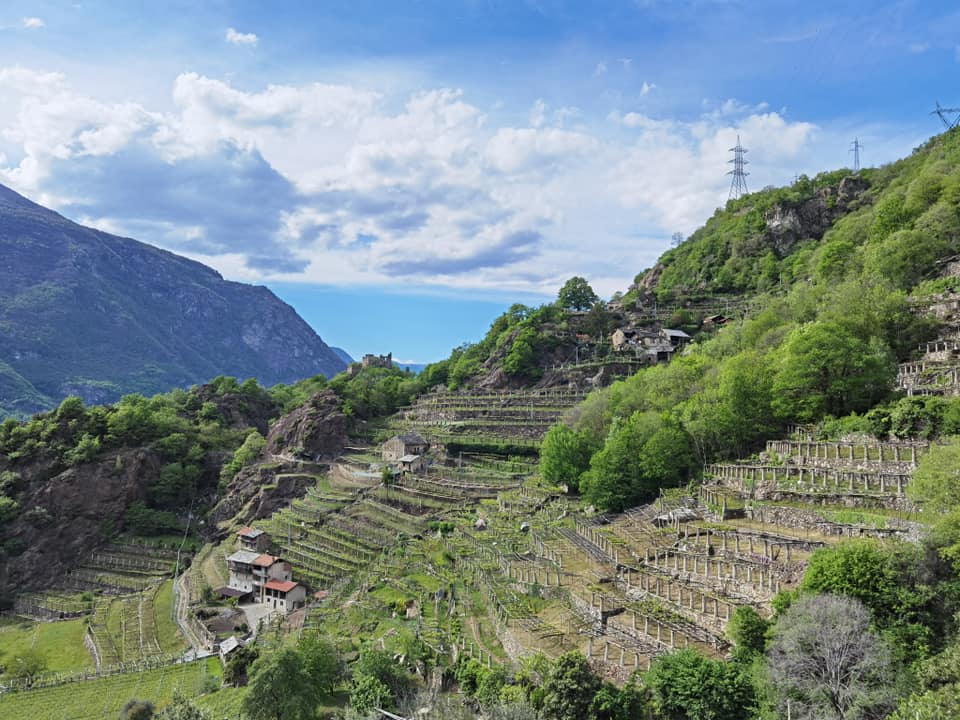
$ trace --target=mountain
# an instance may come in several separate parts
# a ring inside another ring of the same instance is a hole
[[[331,347],[331,349],[342,361],[348,365],[354,362],[354,359],[344,349],[337,347]]]
[[[227,281],[210,267],[143,243],[81,226],[0,185],[0,415],[25,415],[55,406],[65,396],[76,395],[91,403],[110,402],[129,392],[149,394],[202,382],[218,375],[256,378],[265,385],[288,383],[317,374],[332,375],[344,369],[347,364],[287,305],[266,288]]]

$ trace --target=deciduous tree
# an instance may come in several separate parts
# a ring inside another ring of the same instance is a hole
[[[856,720],[885,717],[893,707],[892,670],[888,647],[870,627],[870,616],[865,606],[855,598],[832,595],[809,595],[797,599],[779,619],[773,629],[769,655],[770,680],[783,712],[790,700],[792,717],[798,720],[834,718],[838,720]]]
[[[599,298],[590,286],[585,278],[578,276],[574,276],[567,281],[561,288],[558,294],[558,303],[562,308],[576,310],[587,310],[597,302]]]

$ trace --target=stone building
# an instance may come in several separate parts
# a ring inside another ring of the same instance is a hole
[[[411,455],[423,455],[427,453],[429,449],[429,442],[417,433],[405,433],[392,437],[383,443],[382,450],[382,458],[385,462],[392,463],[396,463],[406,456]]]
[[[271,537],[264,530],[248,527],[243,527],[237,533],[238,545],[240,549],[252,552],[261,553],[269,548],[271,541]]]
[[[361,364],[363,368],[393,368],[392,352],[384,355],[365,354],[362,359]]]

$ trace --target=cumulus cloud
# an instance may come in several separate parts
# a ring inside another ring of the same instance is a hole
[[[252,46],[257,44],[259,39],[257,35],[253,33],[243,33],[238,31],[234,28],[230,27],[225,31],[225,41],[231,44],[238,45],[245,45]]]
[[[641,86],[640,93],[641,97],[644,97],[658,87],[655,83],[649,83],[644,81]]]
[[[701,117],[687,122],[664,120],[625,108],[608,114],[609,123],[598,125],[576,108],[551,109],[542,99],[531,102],[526,125],[497,124],[457,88],[425,89],[400,97],[348,84],[269,85],[253,91],[195,73],[182,73],[172,84],[170,106],[161,111],[130,102],[108,102],[74,90],[65,76],[14,66],[0,70],[0,140],[7,158],[0,160],[0,181],[89,224],[157,244],[211,265],[229,277],[247,280],[279,279],[336,283],[380,283],[409,278],[420,284],[551,293],[572,273],[597,278],[600,292],[622,289],[634,274],[657,258],[673,231],[691,232],[726,196],[728,150],[739,132],[750,151],[755,186],[793,175],[798,162],[807,158],[816,127],[735,100],[706,108]]]
[[[38,17],[24,17],[22,20],[22,26],[27,29],[39,29],[45,27],[45,23],[44,20]]]

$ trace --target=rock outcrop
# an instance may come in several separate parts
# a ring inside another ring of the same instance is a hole
[[[149,483],[158,477],[162,461],[156,452],[144,448],[134,448],[108,453],[95,461],[68,468],[44,480],[28,482],[20,503],[24,510],[5,530],[5,535],[13,540],[20,551],[0,563],[0,596],[51,586],[62,580],[63,573],[78,566],[87,554],[109,539],[121,526],[127,510],[132,504],[146,499]],[[48,469],[41,464],[20,470],[25,478],[46,476]]]
[[[305,458],[315,461],[331,460],[339,455],[346,443],[347,433],[347,416],[343,413],[339,397],[331,390],[325,390],[316,394],[306,403],[279,420],[272,426],[268,435],[265,451],[267,455]]]

